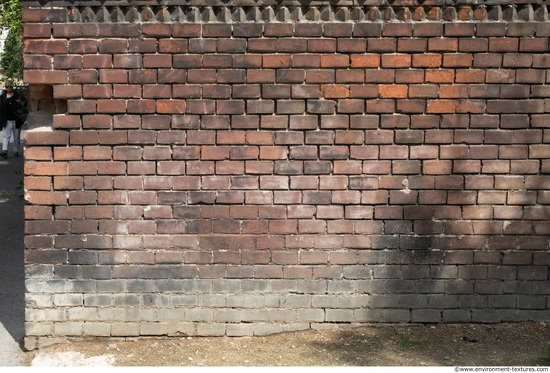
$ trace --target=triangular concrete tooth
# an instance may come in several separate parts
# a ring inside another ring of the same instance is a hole
[[[262,15],[261,19],[265,22],[274,22],[275,20],[275,13],[272,7],[268,6],[262,11]]]
[[[329,22],[333,22],[334,20],[334,13],[331,7],[330,6],[326,6],[321,10],[320,15],[321,21]]]
[[[250,9],[246,15],[246,19],[249,21],[256,22],[261,21],[261,16],[262,16],[261,12],[259,8],[255,6]]]
[[[201,18],[202,22],[212,22],[216,21],[216,17],[212,7],[206,7],[201,13]]]
[[[293,22],[298,22],[302,20],[303,16],[302,8],[300,7],[295,7],[297,8],[293,8],[290,12],[290,20]]]
[[[187,11],[186,15],[185,16],[186,21],[193,23],[197,23],[200,22],[201,18],[200,10],[196,7],[190,7]]]
[[[503,18],[502,12],[503,13],[502,9],[500,5],[495,5],[497,6],[492,6],[487,12],[487,19],[491,21],[501,21]]]
[[[502,12],[502,20],[509,21],[513,21],[517,20],[517,13],[515,7],[511,5],[509,5],[504,8]]]
[[[287,7],[282,7],[278,9],[276,13],[276,20],[280,22],[286,22],[290,21],[290,12]]]
[[[123,13],[119,7],[115,7],[111,12],[110,14],[110,18],[111,22],[117,23],[121,23],[125,21],[125,17]]]
[[[81,15],[79,10],[77,7],[73,7],[69,9],[69,11],[68,18],[70,22],[78,22],[78,23],[82,22],[81,17]]]
[[[138,23],[141,21],[141,17],[139,13],[135,7],[133,7],[126,13],[125,17],[126,21],[132,23],[136,22]]]
[[[318,22],[321,18],[320,10],[315,7],[310,7],[304,15],[304,20],[307,21],[314,22]]]
[[[237,7],[232,11],[231,18],[233,22],[245,22],[246,20],[246,15],[243,8],[241,7]]]
[[[350,13],[348,8],[347,7],[343,7],[341,8],[340,8],[336,11],[334,16],[335,20],[342,22],[349,22],[350,20]]]
[[[88,6],[89,7],[84,8],[80,14],[80,21],[83,22],[91,22],[102,21],[104,20],[97,19],[101,17],[97,17],[95,13],[92,9],[92,8]],[[101,12],[101,11],[102,10],[98,11]],[[105,8],[100,8],[103,9]]]
[[[356,22],[360,22],[365,20],[365,14],[362,8],[357,7],[357,8],[352,9],[352,10],[350,14],[350,19]]]

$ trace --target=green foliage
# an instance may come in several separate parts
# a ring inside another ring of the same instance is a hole
[[[0,66],[6,71],[4,71],[7,78],[17,81],[22,81],[23,75],[23,53],[22,30],[22,19],[21,4],[20,0],[0,0],[0,8],[1,26],[5,28],[9,28],[9,34],[6,40],[4,50],[0,57]]]
[[[414,339],[410,334],[406,335],[398,329],[396,327],[396,330],[399,335],[398,347],[403,351],[407,350],[412,347],[417,346],[424,346],[441,339],[441,337],[421,339]]]
[[[545,355],[544,362],[545,365],[550,365],[550,344],[545,351]]]

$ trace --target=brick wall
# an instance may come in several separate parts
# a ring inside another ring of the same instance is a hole
[[[439,6],[437,1],[378,2],[361,6],[321,2],[303,4],[234,2],[240,6],[158,5],[154,2],[112,2],[49,7],[47,3],[24,2],[25,81],[41,93],[50,89],[62,113],[53,116],[53,129],[27,131],[25,139],[27,311],[27,348],[73,336],[226,335],[237,336],[378,322],[489,322],[549,320],[550,146],[550,58],[548,54],[550,26],[546,4],[523,4]]]

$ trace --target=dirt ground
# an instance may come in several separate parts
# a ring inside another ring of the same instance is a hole
[[[260,337],[189,337],[158,339],[128,339],[124,340],[102,339],[79,341],[51,346],[40,350],[38,354],[51,353],[78,352],[89,358],[102,358],[115,366],[539,366],[550,365],[550,325],[544,323],[490,324],[489,325],[471,324],[420,326],[407,325],[316,331],[312,330]],[[36,352],[30,352],[25,359],[30,363]],[[71,364],[60,362],[59,366]]]

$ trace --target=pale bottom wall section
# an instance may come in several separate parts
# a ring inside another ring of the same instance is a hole
[[[28,279],[26,285],[26,331],[25,348],[33,349],[73,337],[95,336],[112,337],[163,336],[240,336],[267,335],[289,331],[361,326],[372,323],[451,323],[472,322],[485,323],[535,321],[550,321],[550,298],[547,281],[449,280],[418,279],[414,280],[377,279],[365,280],[281,280],[226,279],[98,280],[93,281],[41,280]]]

